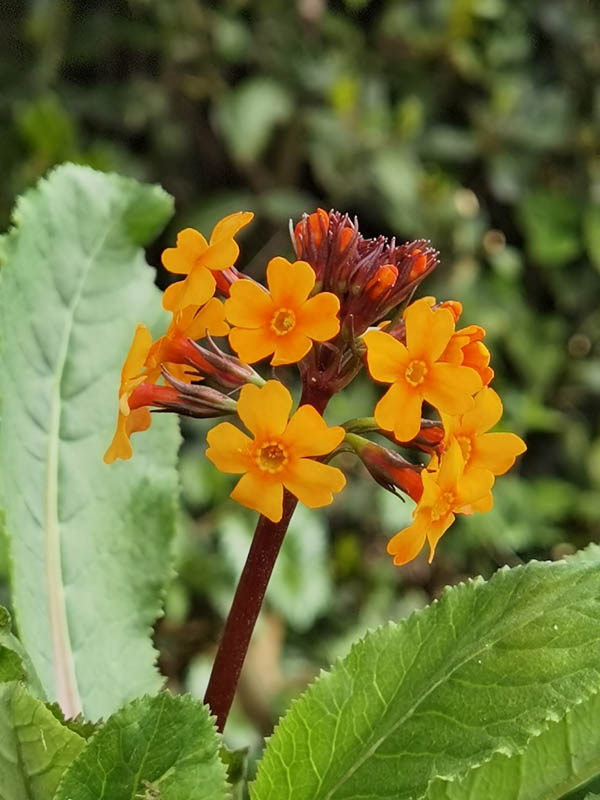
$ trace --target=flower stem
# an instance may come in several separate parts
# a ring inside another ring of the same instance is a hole
[[[210,677],[204,700],[216,717],[218,730],[222,732],[228,716],[254,627],[261,608],[265,592],[291,518],[298,500],[286,491],[283,502],[283,514],[281,520],[275,523],[260,515],[244,568],[241,575],[223,632]]]

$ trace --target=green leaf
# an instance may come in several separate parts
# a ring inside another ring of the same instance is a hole
[[[267,146],[276,127],[289,118],[293,110],[293,105],[287,92],[278,82],[266,77],[251,78],[240,84],[223,96],[217,108],[217,117],[225,140],[233,156],[242,162],[252,162],[260,156]]]
[[[29,695],[24,687],[17,683],[7,683],[0,686],[0,800],[48,800],[52,798],[63,773],[85,745],[85,740],[62,725],[42,702]]]
[[[219,757],[219,740],[207,708],[188,696],[174,697],[166,692],[155,697],[136,700],[114,714],[89,741],[85,749],[64,775],[54,800],[121,800],[138,798],[147,800],[224,800],[228,797],[225,767]]]
[[[600,695],[595,695],[590,699],[574,708],[558,722],[550,724],[547,730],[531,740],[523,752],[510,758],[500,753],[495,754],[490,761],[469,772],[464,779],[450,783],[439,781],[433,783],[426,795],[427,800],[473,800],[477,798],[492,797],[497,800],[552,800],[588,781],[591,777],[600,774]]]
[[[162,683],[154,664],[156,653],[150,641],[150,628],[160,612],[160,599],[168,575],[175,516],[177,419],[163,414],[134,443],[135,459],[108,467],[101,460],[114,431],[120,368],[138,320],[153,326],[162,320],[160,297],[139,245],[154,236],[171,213],[172,199],[159,188],[69,164],[58,168],[19,200],[14,216],[15,227],[4,239],[0,306],[2,423],[0,430],[0,468],[12,567],[13,597],[19,636],[31,658],[49,701],[57,700],[67,716],[105,717],[133,697],[159,690]]]
[[[390,622],[355,645],[347,657],[319,679],[293,706],[269,742],[250,796],[255,800],[345,799],[422,798],[433,779],[454,780],[498,753],[519,754],[533,737],[600,689],[600,549],[594,548],[583,557],[556,563],[536,563],[496,573],[488,583],[478,578],[447,590],[440,600],[397,626]]]
[[[11,632],[11,618],[9,613],[4,607],[0,606],[0,682],[11,681],[25,681],[32,693],[45,700],[43,691],[28,655],[19,641]]]
[[[600,205],[596,204],[586,208],[583,218],[583,226],[584,238],[589,258],[596,268],[600,271]]]
[[[581,239],[578,227],[581,209],[575,200],[565,195],[537,189],[525,196],[518,207],[520,222],[525,234],[527,249],[531,257],[543,266],[561,266],[578,256],[581,250]]]

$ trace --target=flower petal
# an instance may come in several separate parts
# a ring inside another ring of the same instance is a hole
[[[129,437],[134,433],[146,430],[150,427],[152,419],[149,410],[145,407],[132,410],[126,417],[119,412],[118,416],[116,430],[112,441],[104,455],[103,459],[105,464],[112,464],[117,459],[127,460],[131,458],[133,452]]]
[[[374,330],[369,330],[362,337],[367,349],[367,362],[369,371],[374,380],[390,383],[403,379],[404,373],[410,360],[410,355],[403,344],[390,335],[382,331]]]
[[[503,411],[503,406],[500,398],[494,390],[488,387],[484,387],[481,391],[476,394],[474,398],[474,405],[472,409],[463,415],[461,422],[461,429],[475,434],[481,434],[486,432],[496,424],[501,418]]]
[[[419,432],[421,423],[421,415],[422,399],[419,393],[411,390],[406,382],[400,382],[392,385],[376,405],[374,415],[378,426],[385,430],[393,430],[397,440],[401,442],[407,442],[414,438]]]
[[[143,323],[139,323],[136,327],[131,345],[124,362],[121,374],[121,384],[139,375],[144,366],[150,350],[152,346],[152,337],[150,331]]]
[[[275,335],[274,341],[275,345],[275,349],[273,357],[271,361],[271,366],[277,366],[295,363],[301,360],[310,350],[313,344],[312,340],[307,337],[297,327],[294,330],[282,336]]]
[[[306,301],[315,284],[316,277],[314,271],[307,262],[299,261],[292,263],[282,257],[275,257],[269,261],[266,271],[267,283],[272,296],[274,305],[295,310]]]
[[[282,516],[283,506],[283,486],[281,482],[266,479],[263,473],[247,472],[240,480],[229,496],[239,503],[258,512],[274,522],[279,522]]]
[[[460,479],[457,486],[457,499],[456,508],[458,509],[476,502],[487,496],[491,489],[494,483],[494,476],[488,469],[469,468]]]
[[[450,513],[430,525],[427,531],[427,539],[430,547],[430,551],[428,559],[428,563],[432,562],[438,542],[455,520],[455,513]]]
[[[424,515],[419,515],[412,524],[392,537],[387,545],[387,552],[394,557],[394,564],[399,566],[407,563],[411,561],[419,554],[426,540],[426,532],[428,520]]]
[[[232,348],[243,362],[250,364],[257,362],[274,352],[277,343],[275,334],[270,335],[263,329],[257,329],[233,328],[229,334],[229,342]]]
[[[500,433],[487,433],[479,436],[474,440],[471,461],[473,465],[490,471],[495,475],[504,475],[514,464],[517,456],[525,452],[526,446],[522,439],[515,434],[498,432]]]
[[[292,396],[285,386],[280,382],[273,379],[260,388],[252,384],[247,384],[241,389],[237,408],[238,414],[246,428],[254,434],[256,440],[269,439],[282,436],[288,423],[289,415],[292,405]]]
[[[284,474],[283,482],[286,488],[299,499],[302,503],[310,508],[317,508],[330,504],[333,499],[333,493],[341,491],[346,483],[345,475],[339,469],[310,459],[301,458],[289,465]]]
[[[248,328],[259,328],[269,324],[274,312],[273,302],[269,294],[259,285],[248,279],[241,279],[231,285],[229,298],[225,302],[225,311],[228,321],[233,325]]]
[[[208,269],[202,266],[196,266],[185,279],[171,284],[164,290],[162,301],[163,308],[174,313],[190,305],[202,305],[213,296],[216,284],[214,278]]]
[[[194,266],[197,259],[201,257],[208,247],[206,240],[203,235],[194,229],[190,228],[186,228],[177,234],[177,244],[176,248],[167,248],[162,254],[161,260],[165,268],[171,272],[181,274],[188,274]]]
[[[232,266],[239,256],[239,247],[234,239],[223,239],[210,245],[206,251],[198,261],[197,264],[202,265],[212,270],[218,271],[226,269]]]
[[[297,317],[297,325],[305,335],[316,341],[322,342],[331,339],[339,332],[340,324],[337,314],[340,308],[340,301],[335,295],[329,292],[321,292],[311,298],[299,309]]]
[[[216,298],[212,298],[201,308],[195,314],[186,332],[187,337],[196,340],[202,338],[208,333],[213,336],[224,336],[228,334],[230,329],[225,320],[225,315],[224,304]]]
[[[217,425],[207,433],[207,442],[209,446],[206,452],[206,456],[221,472],[234,474],[246,472],[252,466],[251,453],[252,440],[235,426],[228,422],[224,422]]]
[[[472,369],[443,362],[432,364],[423,384],[423,397],[440,412],[453,415],[464,414],[472,408],[474,404],[472,395],[481,388],[481,380],[478,374]]]
[[[413,358],[422,357],[431,362],[436,361],[446,348],[454,331],[454,318],[450,310],[443,308],[432,310],[427,297],[410,304],[404,314],[407,348]]]
[[[281,441],[292,450],[294,457],[299,457],[326,455],[336,448],[344,438],[345,432],[341,426],[328,427],[323,418],[312,405],[304,405],[299,407],[290,420]]]
[[[210,237],[210,243],[211,245],[223,239],[232,238],[244,227],[250,223],[255,215],[251,212],[244,212],[240,211],[231,214],[221,219],[214,227]]]

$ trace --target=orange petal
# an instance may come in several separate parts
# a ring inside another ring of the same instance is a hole
[[[401,442],[406,442],[411,440],[419,433],[421,421],[421,415],[422,399],[419,393],[411,390],[406,382],[394,383],[376,405],[374,415],[378,426],[385,430],[393,430],[396,438]]]
[[[458,490],[456,508],[472,504],[487,496],[491,489],[494,483],[494,477],[490,470],[469,468],[460,479],[457,486]]]
[[[233,325],[248,328],[257,328],[268,326],[274,313],[274,307],[271,297],[262,287],[250,280],[241,279],[231,285],[229,298],[225,302],[225,311],[228,321]]]
[[[223,239],[210,245],[206,251],[196,264],[204,266],[212,270],[218,271],[226,269],[232,266],[239,256],[239,247],[234,239]]]
[[[166,288],[163,294],[162,302],[163,308],[174,313],[191,305],[201,306],[213,296],[216,286],[215,279],[207,268],[202,266],[196,266],[184,280],[173,283]]]
[[[231,423],[224,422],[217,425],[207,433],[207,442],[209,446],[206,452],[206,456],[221,472],[234,474],[246,472],[252,466],[251,453],[252,440]]]
[[[252,220],[255,215],[251,212],[241,212],[235,212],[221,219],[214,227],[210,237],[210,243],[211,245],[223,239],[232,238],[244,227],[248,225]]]
[[[258,512],[274,522],[279,522],[282,516],[283,504],[283,483],[266,479],[262,473],[247,472],[239,481],[230,496],[239,503]]]
[[[283,436],[282,441],[292,450],[295,457],[299,457],[326,455],[338,446],[345,436],[345,430],[340,426],[328,427],[321,415],[310,405],[302,405],[294,414],[290,420]]]
[[[423,397],[440,412],[452,415],[464,414],[470,410],[474,404],[472,395],[481,388],[481,380],[478,374],[472,369],[443,362],[437,362],[431,366],[423,384]]]
[[[330,504],[333,499],[333,493],[341,491],[347,483],[344,474],[337,468],[309,459],[302,458],[289,465],[284,474],[283,482],[286,488],[299,499],[302,503],[310,508],[317,508]]]
[[[152,337],[150,331],[143,323],[139,323],[136,327],[131,345],[124,362],[121,373],[121,382],[131,379],[139,375],[144,366],[152,345]]]
[[[305,335],[316,341],[323,342],[332,338],[339,332],[340,323],[337,317],[340,307],[340,301],[333,293],[323,292],[317,294],[311,298],[299,309],[297,317],[297,325]]]
[[[303,333],[297,326],[294,330],[282,336],[275,335],[274,341],[275,349],[271,364],[273,366],[296,363],[302,359],[310,350],[313,344],[312,340],[303,334]]]
[[[228,334],[230,329],[225,320],[225,315],[224,304],[216,298],[212,298],[201,308],[196,313],[190,323],[185,334],[190,338],[195,340],[205,337],[207,332],[213,336],[224,336]]]
[[[197,259],[201,257],[208,247],[206,240],[202,234],[190,227],[179,232],[177,236],[177,244],[176,248],[167,248],[162,254],[162,262],[164,266],[168,271],[180,274],[188,274],[194,266]]]
[[[266,272],[267,282],[275,306],[288,308],[295,310],[306,301],[315,284],[316,277],[314,271],[307,262],[299,261],[292,263],[282,257],[275,257],[269,261]]]
[[[407,348],[413,358],[423,357],[427,360],[434,361],[443,353],[454,331],[454,318],[451,311],[447,309],[432,310],[427,297],[426,299],[416,301],[407,308],[404,314],[406,329],[406,336]]]
[[[237,409],[239,417],[248,430],[252,432],[257,440],[268,440],[281,437],[287,426],[292,403],[292,396],[283,384],[275,380],[270,380],[260,388],[252,384],[247,384],[241,389]]]
[[[499,421],[503,412],[503,408],[501,400],[497,393],[492,389],[488,387],[484,387],[481,391],[476,394],[474,398],[474,405],[472,409],[463,415],[461,422],[462,429],[477,434],[485,433]]]
[[[390,383],[403,379],[405,369],[410,359],[410,355],[404,345],[385,332],[377,330],[369,330],[362,337],[367,349],[367,362],[369,371],[374,380]]]
[[[229,342],[232,348],[243,362],[250,364],[257,362],[274,352],[277,342],[277,338],[275,334],[260,328],[256,329],[234,328],[229,332]]]
[[[517,456],[525,452],[526,446],[522,439],[514,433],[487,433],[477,437],[474,442],[471,463],[485,469],[489,470],[495,475],[504,475],[514,464]]]
[[[150,411],[146,408],[138,408],[131,411],[129,415],[125,416],[119,412],[116,430],[112,441],[103,457],[104,463],[111,464],[117,459],[127,460],[131,458],[133,452],[129,437],[134,433],[146,430],[150,427],[152,421]]]
[[[435,480],[439,487],[441,492],[445,491],[454,492],[458,482],[461,478],[463,474],[465,463],[459,443],[454,438],[450,444],[442,455],[440,466]]]
[[[426,538],[427,518],[420,514],[411,525],[393,536],[387,546],[387,552],[394,557],[394,564],[399,566],[412,561],[420,552],[425,542]]]
[[[429,527],[427,531],[427,539],[430,547],[430,551],[428,559],[428,563],[432,562],[438,542],[455,520],[455,516],[454,513],[450,513],[433,523]]]

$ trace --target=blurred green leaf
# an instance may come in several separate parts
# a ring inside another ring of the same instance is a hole
[[[561,194],[540,190],[529,192],[521,201],[518,208],[519,219],[525,235],[527,249],[533,259],[542,266],[562,266],[579,255],[581,251],[580,233],[578,229],[581,209],[574,198]]]
[[[600,271],[600,205],[590,205],[585,210],[583,219],[584,235],[588,256],[596,268]]]

